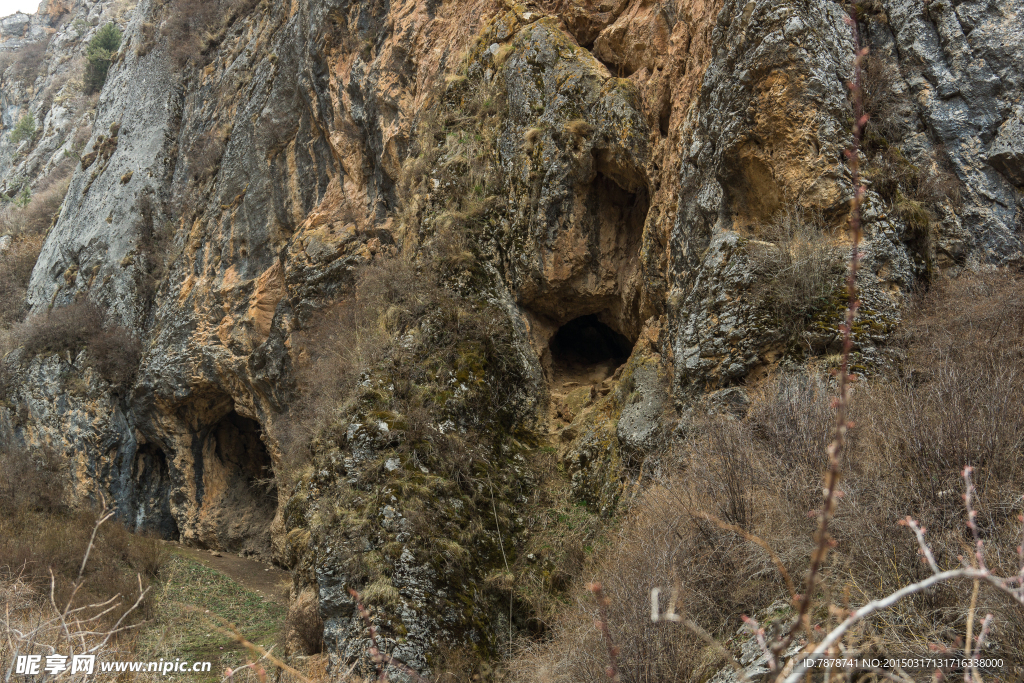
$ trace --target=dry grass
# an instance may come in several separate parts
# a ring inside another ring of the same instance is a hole
[[[0,254],[0,329],[20,321],[26,312],[25,299],[29,278],[43,244],[46,232],[54,221],[59,211],[68,187],[68,180],[73,164],[59,165],[37,184],[36,190],[27,206],[23,208],[7,205],[0,212],[0,235],[10,235],[11,245]]]
[[[449,81],[442,101],[420,119],[412,148],[398,180],[397,191],[403,208],[400,216],[403,232],[414,239],[429,241],[434,238],[449,239],[478,232],[496,203],[496,196],[502,192],[501,170],[497,160],[497,136],[502,112],[505,108],[504,95],[496,85],[461,77]],[[464,259],[458,266],[467,266]]]
[[[827,304],[839,285],[843,271],[844,254],[823,223],[792,206],[783,210],[765,227],[760,241],[750,241],[746,248],[753,270],[759,276],[753,292],[782,327],[788,338],[802,331],[814,313]]]
[[[68,464],[65,456],[45,449],[32,451],[6,444],[0,451],[0,478],[5,484],[0,490],[0,577],[10,585],[27,588],[35,592],[34,603],[44,605],[50,597],[62,607],[70,602],[76,607],[101,603],[118,594],[131,603],[139,592],[139,575],[145,587],[158,573],[163,561],[163,550],[155,539],[131,534],[119,523],[109,522],[100,528],[93,543],[89,563],[81,573],[82,559],[90,542],[91,531],[102,514],[88,506],[73,510],[68,505]],[[123,624],[131,624],[152,615],[152,603],[145,599]],[[96,617],[93,626],[111,628],[123,612],[119,611]],[[102,610],[87,609],[81,616],[93,617]]]
[[[979,490],[977,522],[995,574],[1016,575],[1024,476],[1024,378],[1019,369],[1024,346],[1024,307],[1018,295],[1022,278],[1001,274],[967,276],[941,285],[920,300],[908,324],[908,358],[901,376],[855,385],[852,418],[857,426],[842,459],[841,498],[830,530],[837,543],[822,571],[817,603],[861,604],[928,576],[913,535],[898,523],[909,514],[925,525],[940,568],[955,568],[969,547],[959,474],[965,465],[973,465]],[[622,681],[702,680],[725,662],[699,638],[673,624],[650,624],[649,590],[677,588],[685,615],[723,640],[737,629],[740,614],[754,614],[788,593],[783,580],[766,550],[713,522],[712,517],[735,524],[765,540],[797,583],[807,568],[821,495],[821,476],[833,418],[827,379],[810,373],[774,377],[758,388],[743,419],[712,414],[696,418],[674,454],[666,476],[631,509],[609,552],[589,566],[584,576],[600,579],[611,600],[610,627],[620,652]],[[876,615],[858,636],[882,651],[925,654],[930,644],[954,645],[964,634],[971,596],[970,581],[961,581],[917,594]],[[600,632],[592,626],[597,606],[581,585],[570,608],[556,622],[551,643],[526,649],[519,680],[600,681],[607,656]],[[976,612],[993,614],[995,650],[1018,667],[1024,647],[1024,610],[1000,591],[982,587]],[[829,619],[821,606],[810,613],[815,624]]]

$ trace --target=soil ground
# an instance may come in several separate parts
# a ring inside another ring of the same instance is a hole
[[[186,546],[176,542],[165,543],[174,552],[185,556],[209,568],[224,574],[248,589],[256,593],[268,601],[287,607],[288,603],[288,592],[292,583],[290,573],[268,564],[227,553],[219,552],[215,554],[209,551]]]

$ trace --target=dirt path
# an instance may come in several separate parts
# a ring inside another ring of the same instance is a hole
[[[267,600],[284,606],[288,606],[288,592],[292,582],[290,573],[268,564],[226,553],[219,552],[215,555],[209,551],[188,547],[176,542],[165,543],[173,552],[182,555],[216,571],[223,573],[246,588],[257,593]]]

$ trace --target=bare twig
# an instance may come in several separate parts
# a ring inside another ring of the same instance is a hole
[[[62,652],[93,654],[108,646],[111,639],[116,635],[139,627],[143,623],[123,625],[128,616],[138,609],[148,592],[143,586],[141,576],[137,576],[139,587],[139,593],[134,603],[124,611],[111,627],[104,629],[93,625],[119,608],[121,595],[116,595],[106,600],[72,608],[75,598],[84,582],[85,570],[95,544],[100,526],[111,519],[115,513],[107,508],[105,500],[100,515],[93,527],[71,595],[63,609],[56,603],[56,577],[51,569],[50,589],[47,602],[52,613],[48,618],[40,614],[28,629],[16,624],[8,596],[3,615],[3,628],[7,634],[7,644],[12,655],[17,656],[18,652],[44,650],[54,654]],[[81,678],[75,677],[69,680],[86,680],[84,672]],[[12,669],[7,672],[6,681],[10,677]]]
[[[870,615],[895,604],[905,597],[918,593],[945,582],[957,579],[968,579],[978,582],[985,582],[1007,595],[1024,607],[1024,583],[1020,576],[1002,577],[995,575],[984,563],[984,546],[980,539],[976,539],[978,566],[966,565],[958,569],[939,571],[930,547],[925,540],[925,530],[914,520],[907,518],[900,523],[914,530],[922,556],[926,557],[933,572],[928,578],[904,587],[883,598],[872,600],[849,614],[845,620],[831,631],[808,653],[799,658],[790,674],[786,677],[784,683],[797,683],[808,668],[807,661],[818,655],[824,654],[843,637],[850,628]],[[990,629],[993,617],[987,614],[975,647],[975,657],[979,654]],[[971,495],[965,493],[964,497],[969,524],[973,524],[974,512],[971,506]],[[973,490],[970,477],[972,468],[965,468],[963,474],[967,491]],[[965,655],[970,658],[972,644],[969,640],[965,645]],[[964,674],[966,683],[971,683],[972,675],[970,669]]]
[[[729,650],[698,624],[687,617],[676,613],[675,608],[677,603],[679,588],[673,588],[668,608],[664,614],[660,613],[659,599],[660,589],[656,587],[651,589],[651,622],[666,621],[680,623],[690,630],[719,653],[737,673],[739,683],[745,683],[748,679],[744,669]]]
[[[587,589],[594,594],[599,608],[600,618],[596,625],[602,633],[608,654],[609,664],[606,670],[607,677],[614,683],[619,683],[620,678],[617,661],[619,648],[615,646],[610,633],[607,611],[610,600],[604,596],[602,584],[598,582],[588,584]]]

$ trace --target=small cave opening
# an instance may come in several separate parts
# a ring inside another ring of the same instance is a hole
[[[138,446],[132,470],[132,476],[135,483],[135,516],[132,522],[137,533],[152,533],[166,540],[178,541],[180,537],[179,528],[170,508],[171,477],[167,455],[159,445],[149,442]]]
[[[205,532],[202,536],[204,545],[247,555],[270,556],[270,525],[276,511],[277,500],[272,458],[261,438],[262,430],[258,422],[231,411],[209,428],[202,442],[202,457],[197,459],[196,473],[202,511],[200,515]]]
[[[553,371],[556,376],[571,376],[582,382],[597,383],[612,375],[616,369],[627,361],[633,349],[634,342],[601,321],[597,315],[592,314],[578,317],[562,325],[552,337],[549,343]]]

